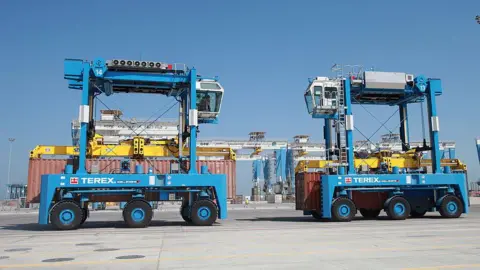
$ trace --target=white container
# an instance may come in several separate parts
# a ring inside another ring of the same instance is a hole
[[[269,194],[271,195],[267,195],[267,202],[270,203],[282,203],[282,195],[276,194]]]

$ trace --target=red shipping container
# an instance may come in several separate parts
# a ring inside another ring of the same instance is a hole
[[[71,164],[72,160],[64,159],[30,159],[29,164],[27,194],[27,202],[32,203],[38,203],[39,199],[41,180],[41,175],[46,174],[58,174],[63,172],[66,164]],[[227,199],[234,199],[236,194],[236,162],[233,160],[202,160],[197,162],[197,169],[199,173],[201,165],[207,165],[211,174],[227,174]],[[100,173],[119,173],[120,171],[121,160],[117,159],[87,159],[86,166],[87,171],[91,171],[92,165],[97,165],[98,169]],[[145,173],[147,173],[149,167],[153,168],[154,173],[161,174],[169,173],[171,160],[130,160],[132,161],[130,165],[131,171],[134,171],[135,165],[140,164],[143,168]]]
[[[389,196],[388,192],[368,192],[352,191],[352,199],[357,209],[365,208],[366,209],[383,209],[384,202],[386,201]]]
[[[296,210],[316,210],[320,211],[321,193],[320,194],[321,181],[321,177],[322,173],[318,172],[304,172],[295,174],[295,188],[296,206]]]

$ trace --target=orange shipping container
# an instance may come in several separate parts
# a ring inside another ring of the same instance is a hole
[[[321,210],[320,208],[321,196],[320,192],[321,178],[322,173],[318,172],[303,172],[295,175],[295,190],[296,206],[296,210]]]
[[[30,159],[29,164],[27,194],[27,202],[32,203],[38,203],[39,199],[41,180],[41,175],[46,174],[57,174],[62,173],[67,163],[71,164],[72,160],[66,159]],[[233,160],[202,160],[197,162],[197,169],[199,173],[201,165],[207,165],[211,174],[227,174],[227,198],[230,200],[235,198],[236,192],[236,162]],[[92,165],[97,165],[100,173],[116,173],[120,172],[121,160],[115,159],[87,159],[86,166],[87,171],[91,171]],[[147,173],[149,167],[154,168],[154,173],[161,174],[169,173],[171,160],[132,160],[130,165],[131,171],[134,171],[135,165],[140,164],[143,168],[145,173]]]

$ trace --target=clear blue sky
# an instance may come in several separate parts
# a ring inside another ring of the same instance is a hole
[[[440,139],[457,141],[457,155],[470,167],[470,179],[478,178],[480,171],[473,138],[480,135],[478,115],[480,95],[478,90],[480,27],[473,18],[480,12],[480,2],[471,0],[460,3],[445,1],[289,1],[139,1],[84,1],[77,3],[61,1],[4,1],[0,10],[0,60],[0,74],[2,93],[0,140],[0,184],[6,184],[8,157],[8,137],[16,137],[12,161],[12,182],[26,182],[29,150],[38,144],[71,144],[70,121],[77,117],[80,98],[79,92],[68,89],[63,76],[63,58],[92,59],[96,57],[112,58],[116,57],[185,63],[196,68],[201,74],[211,76],[218,75],[226,90],[220,125],[205,125],[201,127],[200,137],[246,138],[249,131],[257,130],[266,131],[269,138],[290,138],[297,134],[309,134],[317,141],[322,138],[322,121],[311,119],[304,108],[303,93],[309,77],[331,75],[330,68],[334,63],[358,64],[384,71],[400,71],[443,79],[444,93],[437,101],[441,128]],[[164,98],[120,96],[102,99],[111,107],[123,109],[127,117],[147,117],[168,101]],[[356,125],[365,134],[371,135],[380,125],[359,106],[354,107]],[[238,184],[240,190],[247,190],[251,182],[251,166],[247,162],[238,165]],[[410,111],[412,138],[421,140],[421,132],[416,105]],[[386,120],[395,108],[371,108],[380,120]],[[386,125],[393,130],[398,124],[398,115]],[[357,131],[354,139],[364,139]],[[377,135],[388,131],[383,128]]]

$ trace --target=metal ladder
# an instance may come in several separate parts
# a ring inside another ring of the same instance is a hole
[[[345,109],[344,81],[343,78],[340,78],[340,87],[338,91],[338,119],[336,122],[336,131],[339,136],[339,140],[338,144],[339,150],[339,161],[340,165],[345,165],[348,163],[347,152],[346,130]]]

